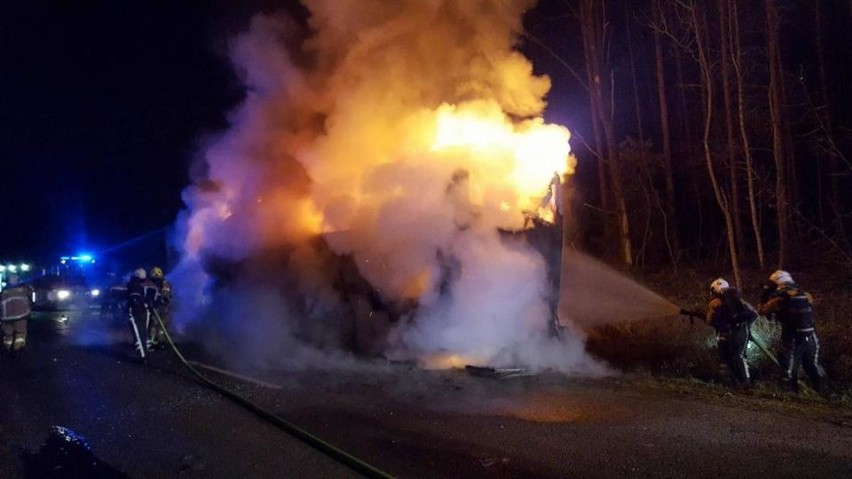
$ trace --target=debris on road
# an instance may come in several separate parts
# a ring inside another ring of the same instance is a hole
[[[503,379],[532,376],[535,375],[524,368],[500,368],[465,365],[465,371],[474,376],[495,378],[496,379]]]

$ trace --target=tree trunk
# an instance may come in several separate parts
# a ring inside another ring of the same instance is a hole
[[[744,245],[740,207],[739,188],[739,164],[736,146],[733,121],[729,66],[730,62],[730,27],[728,15],[727,0],[718,0],[718,6],[720,22],[719,32],[720,36],[720,60],[724,113],[726,154],[729,164],[729,175],[731,198],[730,204],[734,221],[736,243],[738,251],[744,251]]]
[[[606,164],[603,160],[604,157],[599,123],[595,111],[594,101],[590,92],[590,106],[591,110],[593,132],[597,157],[598,159],[597,163],[598,169],[597,168],[600,196],[600,205],[602,210],[609,211],[609,191],[607,179],[607,169]]]
[[[676,208],[672,159],[671,142],[668,107],[666,95],[667,83],[666,84],[661,34],[655,28],[654,33],[654,40],[658,97],[662,137],[662,146],[665,169],[666,203],[664,221],[665,234],[669,242],[669,247],[673,265],[677,265],[680,255],[678,223]],[[658,19],[662,17],[662,12],[660,6],[660,0],[654,0],[655,15]]]
[[[825,50],[823,39],[823,25],[822,4],[821,0],[815,0],[814,5],[815,27],[815,43],[819,70],[821,101],[823,105],[822,116],[822,122],[825,133],[829,138],[833,137],[834,125],[832,111],[832,103],[829,91],[829,78],[827,72]],[[832,213],[836,217],[839,212],[845,211],[838,168],[839,164],[838,158],[834,151],[830,150],[828,154],[828,181],[830,185],[830,204]],[[823,215],[822,206],[819,213]]]
[[[728,245],[735,282],[738,288],[742,286],[741,275],[734,231],[733,219],[729,202],[717,178],[710,143],[710,135],[713,117],[713,80],[710,62],[704,42],[705,23],[699,21],[695,2],[689,8],[696,41],[696,47],[698,51],[698,60],[704,86],[704,127],[702,141],[705,160],[717,202],[725,219]]]
[[[793,205],[797,205],[800,197],[799,168],[793,138],[792,126],[793,122],[787,107],[788,89],[785,79],[780,43],[780,12],[776,9],[779,19],[778,43],[776,41],[777,55],[779,98],[779,114],[781,119],[784,161],[787,166],[786,187],[787,218],[789,231],[788,235],[787,268],[793,259],[797,250],[797,241],[802,235],[802,223],[792,221]]]
[[[681,173],[685,178],[684,184],[691,186],[685,192],[689,191],[689,195],[684,195],[682,211],[697,211],[697,214],[688,216],[694,218],[690,223],[690,228],[697,231],[692,237],[698,252],[702,248],[704,212],[703,214],[701,187],[703,177],[699,177],[696,173],[698,164],[693,165],[693,160],[699,158],[698,150],[695,146],[695,136],[691,120],[693,116],[687,102],[683,60],[683,52],[676,48],[673,55],[675,60],[678,99],[677,106],[677,117],[681,120],[677,123],[682,129],[676,137],[680,140],[679,154],[680,160],[679,165],[683,169]],[[680,221],[688,217],[681,216]]]
[[[768,45],[769,72],[770,80],[768,92],[773,144],[773,153],[776,170],[776,182],[775,189],[779,244],[779,254],[777,266],[781,270],[788,260],[790,252],[790,220],[787,185],[787,171],[785,145],[783,134],[784,129],[781,99],[781,79],[779,41],[779,19],[777,7],[774,0],[766,0],[767,41]]]
[[[612,80],[606,75],[602,74],[602,70],[606,63],[601,53],[604,45],[604,36],[602,15],[595,7],[603,7],[603,2],[596,0],[581,0],[580,5],[580,22],[589,79],[589,90],[594,110],[593,114],[602,127],[606,146],[606,154],[618,220],[619,244],[621,259],[624,265],[629,268],[633,265],[633,255],[626,201],[622,189],[623,185],[615,137],[612,113],[612,105],[603,93],[612,87]]]
[[[745,106],[744,83],[742,71],[742,49],[740,40],[737,1],[733,0],[730,4],[730,15],[732,23],[731,33],[733,33],[732,40],[733,61],[732,63],[737,81],[737,109],[740,135],[742,143],[742,152],[746,162],[747,184],[751,222],[754,235],[759,265],[762,271],[766,269],[766,261],[760,226],[758,210],[758,202],[755,191],[755,178],[750,144],[745,121]]]
[[[637,123],[638,135],[639,143],[644,146],[645,137],[644,132],[638,88],[638,84],[636,72],[636,67],[634,59],[633,43],[630,22],[630,10],[625,8],[625,26],[627,39],[629,63],[630,67],[636,119]]]
[[[591,50],[585,47],[585,33],[583,33],[585,62],[587,66],[586,70],[587,74],[591,122],[593,131],[596,151],[594,152],[598,160],[597,165],[601,209],[608,213],[610,208],[610,193],[608,185],[608,170],[606,160],[605,162],[604,144],[601,134],[601,121],[599,115],[599,109],[597,105],[598,99],[592,90],[594,82],[594,73],[591,68],[592,61],[591,54]],[[606,231],[605,237],[610,238],[609,229],[610,222],[607,218],[604,227]],[[582,17],[580,20],[582,25],[585,20]]]

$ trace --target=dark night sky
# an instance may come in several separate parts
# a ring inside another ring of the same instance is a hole
[[[120,2],[100,1],[9,2],[0,13],[0,203],[3,232],[0,238],[0,257],[12,258],[62,254],[84,246],[96,250],[172,223],[181,204],[180,191],[188,183],[187,170],[201,137],[223,127],[226,112],[241,99],[238,86],[224,58],[225,38],[244,20],[243,13],[199,1],[157,2]]]
[[[83,248],[96,251],[172,224],[182,204],[180,193],[188,181],[188,169],[203,137],[225,128],[227,112],[241,100],[241,90],[225,58],[226,40],[246,26],[251,13],[295,2],[258,0],[237,2],[191,0],[161,1],[56,0],[29,2],[10,2],[0,12],[0,211],[3,228],[0,237],[0,259],[53,257]],[[556,121],[568,121],[554,108]]]

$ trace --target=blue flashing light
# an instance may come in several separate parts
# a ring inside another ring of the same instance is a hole
[[[86,253],[81,253],[81,254],[70,256],[60,256],[60,263],[63,265],[75,264],[79,266],[83,266],[87,264],[92,264],[96,263],[96,260],[92,254]]]
[[[95,262],[93,255],[89,254],[78,254],[80,255],[68,256],[63,256],[59,259],[66,261],[83,262]]]

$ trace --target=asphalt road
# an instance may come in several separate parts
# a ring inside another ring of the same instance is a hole
[[[251,382],[212,372],[205,374],[295,425],[390,474],[398,477],[545,478],[588,477],[852,477],[852,423],[844,412],[818,416],[748,402],[750,398],[733,396],[729,402],[636,389],[623,379],[581,379],[552,375],[498,380],[457,371],[422,371],[401,365],[367,364],[335,370],[242,372],[270,384]],[[64,426],[85,437],[99,460],[133,478],[166,477],[250,478],[289,477],[361,477],[358,473],[215,392],[200,385],[170,351],[157,351],[146,366],[134,361],[125,329],[113,329],[97,316],[73,317],[61,324],[46,316],[32,322],[29,352],[22,358],[0,360],[0,478],[37,477],[33,464],[46,460],[42,447],[52,426]],[[186,344],[187,356],[213,362]]]

